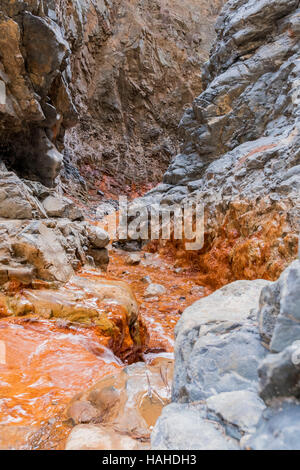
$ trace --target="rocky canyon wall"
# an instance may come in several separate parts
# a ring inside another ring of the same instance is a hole
[[[79,169],[89,186],[101,189],[102,175],[116,181],[118,190],[124,192],[127,186],[143,186],[159,182],[171,159],[177,153],[180,140],[177,129],[184,107],[189,106],[202,89],[201,76],[201,67],[206,60],[214,37],[214,23],[218,12],[225,1],[191,0],[121,0],[103,4],[101,13],[106,12],[106,38],[99,29],[99,2],[89,2],[89,7],[84,13],[82,28],[82,44],[73,51],[72,60],[73,78],[71,88],[73,97],[80,115],[79,124],[66,135],[66,160]]]
[[[180,130],[183,140],[181,151],[173,160],[164,176],[162,183],[148,193],[144,200],[151,205],[155,201],[171,204],[185,201],[195,197],[205,205],[205,245],[200,252],[187,254],[200,270],[204,281],[213,282],[217,288],[235,279],[277,279],[283,269],[296,257],[299,221],[300,158],[299,151],[299,108],[300,104],[299,73],[299,0],[276,0],[267,2],[263,0],[230,0],[224,7],[216,25],[217,37],[209,59],[204,68],[202,78],[205,89],[194,101],[192,107],[186,111],[180,123]],[[182,250],[182,242],[175,245],[175,256]]]

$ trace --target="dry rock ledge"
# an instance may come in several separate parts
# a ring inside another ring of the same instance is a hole
[[[36,280],[40,280],[59,285],[67,282],[78,268],[86,264],[99,267],[105,270],[108,263],[108,257],[106,247],[109,242],[109,236],[105,231],[84,221],[83,213],[72,201],[59,194],[57,191],[49,189],[38,182],[20,180],[14,173],[7,171],[3,163],[0,170],[0,284],[3,285],[9,281],[16,280],[21,283],[29,285]]]

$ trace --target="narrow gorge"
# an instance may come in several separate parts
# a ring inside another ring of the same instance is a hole
[[[299,0],[11,0],[0,0],[0,450],[300,450],[300,411],[300,264],[299,241],[300,186],[300,5]],[[189,217],[191,231],[176,218],[195,205],[201,217]],[[158,227],[148,227],[154,216]]]

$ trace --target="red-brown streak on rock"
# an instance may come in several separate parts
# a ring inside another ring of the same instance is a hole
[[[244,162],[251,156],[257,153],[274,148],[275,147],[279,144],[276,143],[274,144],[272,144],[259,147],[256,148],[252,151],[246,155],[240,158],[236,165],[236,167],[237,169],[241,167]]]

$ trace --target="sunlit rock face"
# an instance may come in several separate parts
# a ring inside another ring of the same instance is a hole
[[[150,192],[146,198],[150,204],[159,199],[169,204],[197,196],[204,205],[206,214],[204,248],[195,257],[202,274],[212,275],[212,268],[216,271],[215,283],[217,287],[227,282],[240,278],[253,279],[261,277],[275,281],[281,272],[296,256],[298,235],[300,181],[299,128],[299,36],[300,30],[298,0],[253,1],[231,0],[225,4],[216,26],[217,38],[202,76],[205,88],[182,117],[180,126],[183,142],[180,153],[174,158],[163,179],[163,183]]]

